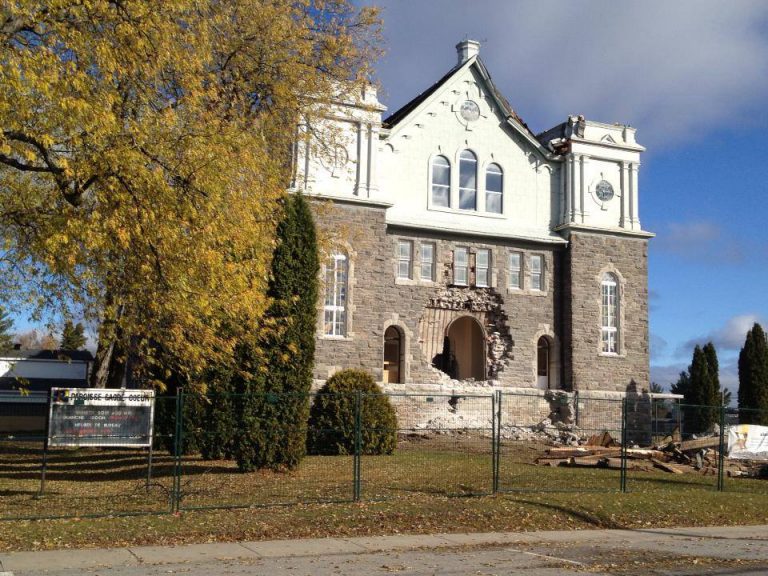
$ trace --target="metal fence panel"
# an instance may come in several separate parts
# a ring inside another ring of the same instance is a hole
[[[729,408],[724,411],[723,418],[724,422],[723,441],[725,447],[729,448],[729,436],[732,432],[734,450],[724,462],[722,477],[724,490],[734,492],[768,494],[768,461],[755,459],[739,458],[733,457],[743,446],[746,439],[740,425],[745,424],[756,424],[760,426],[768,426],[768,411],[763,411],[752,409],[743,409]]]
[[[720,448],[721,439],[720,428],[721,409],[717,406],[705,406],[684,404],[652,399],[647,394],[627,398],[627,420],[626,424],[627,448],[629,454],[627,474],[627,491],[711,489],[715,490],[719,488]],[[662,422],[654,422],[657,416]]]
[[[585,399],[576,395],[550,391],[506,391],[499,394],[498,490],[503,491],[619,491],[621,484],[621,436],[622,402],[615,399]]]
[[[354,457],[353,453],[338,455],[308,455],[293,469],[283,466],[243,472],[239,469],[236,452],[224,448],[217,455],[215,450],[205,450],[206,444],[221,444],[221,431],[204,428],[205,419],[200,415],[219,403],[226,402],[235,415],[242,413],[249,403],[256,403],[253,414],[261,414],[272,422],[279,421],[286,402],[304,403],[306,411],[317,395],[260,394],[256,395],[229,394],[200,397],[184,395],[183,409],[184,413],[179,475],[179,510],[259,506],[296,503],[348,501],[354,498]],[[263,442],[279,442],[280,438],[268,430],[263,430]],[[236,425],[231,434],[241,436],[252,432]],[[333,431],[310,429],[308,435]]]
[[[0,435],[0,519],[21,518],[84,517],[92,516],[167,513],[173,509],[173,457],[166,451],[151,451],[147,449],[105,448],[68,448],[46,449],[46,439],[44,430],[20,433],[7,433]],[[175,405],[176,398],[157,399],[159,409],[165,404]]]
[[[434,494],[448,496],[489,494],[494,490],[494,397],[490,395],[455,395],[387,394],[397,414],[397,427],[394,431],[397,435],[397,447],[392,455],[361,455],[361,496],[365,499],[386,499],[416,493]]]

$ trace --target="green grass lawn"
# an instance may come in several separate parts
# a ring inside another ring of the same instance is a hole
[[[296,471],[239,473],[231,461],[204,461],[192,455],[183,459],[181,483],[181,514],[145,515],[170,511],[173,480],[173,459],[164,451],[154,454],[152,479],[147,489],[147,453],[138,451],[90,449],[52,451],[49,455],[45,494],[40,495],[41,445],[0,443],[0,517],[76,516],[57,520],[17,520],[0,523],[0,547],[4,550],[243,539],[260,539],[339,535],[506,530],[768,523],[768,481],[728,478],[725,493],[717,493],[715,476],[628,471],[628,494],[620,494],[618,470],[535,466],[533,462],[546,447],[529,443],[503,442],[498,483],[503,492],[492,496],[492,463],[490,438],[468,435],[444,435],[402,440],[392,456],[364,456],[361,465],[361,502],[352,502],[354,485],[352,456],[308,456]],[[233,510],[205,510],[225,506],[253,507]],[[107,514],[114,517],[87,518]],[[142,516],[117,517],[134,513]]]

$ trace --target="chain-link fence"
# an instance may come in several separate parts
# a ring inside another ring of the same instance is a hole
[[[722,490],[731,491],[768,494],[768,460],[758,458],[754,458],[756,447],[762,447],[764,451],[768,444],[768,429],[764,429],[756,435],[749,428],[752,424],[768,428],[768,410],[727,408],[724,412],[723,419],[725,426],[723,437],[724,444],[728,450],[728,458],[725,459],[722,474]]]
[[[636,491],[709,489],[766,493],[766,464],[748,449],[761,439],[749,438],[743,424],[767,424],[768,414],[753,410],[679,404],[677,399],[627,394],[622,398],[555,391],[509,390],[477,395],[453,394],[240,395],[236,394],[159,396],[155,400],[154,439],[151,449],[95,447],[50,447],[46,441],[46,398],[0,397],[0,519],[168,513],[183,510],[303,503],[406,498],[414,494],[445,496],[477,495],[517,491]]]
[[[499,429],[498,488],[502,491],[618,491],[621,487],[622,464],[621,445],[622,401],[614,399],[593,399],[557,392],[538,393],[504,392],[499,394]]]
[[[306,423],[310,407],[321,395],[269,394],[253,395],[226,394],[206,396],[183,395],[182,439],[178,447],[180,455],[178,506],[179,510],[319,502],[352,501],[355,496],[355,452],[331,446],[332,441],[347,432],[344,426],[305,425],[298,431],[294,425],[297,413]],[[328,439],[328,450],[314,450],[317,437]],[[354,398],[350,398],[350,416],[354,427]],[[310,454],[302,458],[309,447]],[[299,438],[290,438],[298,433]]]
[[[112,448],[48,446],[45,425],[46,404],[34,397],[16,396],[16,400],[9,400],[9,395],[5,395],[0,402],[0,519],[73,517],[165,513],[173,511],[176,475],[173,454],[165,450]],[[104,440],[119,444],[120,436],[85,435],[78,435],[77,441],[97,443]],[[155,400],[156,410],[163,411],[166,405],[176,406],[176,398],[161,397]],[[158,440],[173,445],[174,437],[163,438],[161,433],[156,432]],[[61,437],[58,443],[67,444],[67,438]],[[21,422],[18,415],[31,416]]]
[[[722,408],[715,406],[703,406],[678,403],[672,408],[657,400],[643,396],[627,399],[627,417],[626,429],[628,461],[626,486],[628,491],[687,490],[698,488],[717,490],[721,487],[722,460],[720,456],[726,448],[723,437]],[[667,415],[674,414],[661,420],[674,422],[671,427],[662,425],[656,420],[660,414]]]
[[[383,499],[416,492],[451,496],[491,494],[494,488],[495,420],[494,410],[495,396],[391,394],[387,398],[396,410],[397,422],[395,430],[375,430],[375,434],[395,432],[397,440],[396,450],[388,456],[362,454],[360,470],[361,496],[367,499]]]

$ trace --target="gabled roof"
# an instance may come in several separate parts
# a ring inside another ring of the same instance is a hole
[[[463,67],[464,63],[456,65],[441,78],[430,87],[390,115],[382,121],[384,127],[389,128],[393,127],[405,118],[423,102],[449,80],[459,69]]]
[[[94,360],[93,354],[87,350],[55,350],[33,349],[26,349],[24,350],[11,350],[0,352],[0,358],[24,360],[47,360],[70,361],[90,362]]]
[[[443,77],[412,100],[385,118],[382,123],[385,128],[392,128],[416,109],[419,105],[436,92],[461,69],[468,64],[476,64],[486,83],[491,94],[507,118],[512,118],[526,130],[530,136],[537,137],[517,113],[512,108],[507,100],[501,93],[494,83],[488,70],[479,57],[458,64],[450,69]]]
[[[514,110],[506,99],[497,88],[485,66],[479,56],[474,56],[466,61],[458,64],[452,68],[440,79],[427,89],[383,120],[382,124],[384,128],[392,129],[408,117],[423,103],[449,81],[453,76],[466,67],[476,66],[487,86],[490,94],[508,121],[517,127],[542,153],[546,153],[535,134]]]

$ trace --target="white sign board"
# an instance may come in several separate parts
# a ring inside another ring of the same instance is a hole
[[[95,388],[52,388],[49,403],[48,446],[150,447],[152,440],[154,409],[154,390],[103,389]]]
[[[764,426],[742,424],[738,425],[730,426],[728,430],[728,457],[735,459],[768,460],[768,427]]]

